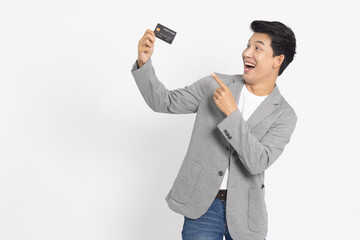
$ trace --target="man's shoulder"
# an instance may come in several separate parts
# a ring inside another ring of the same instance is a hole
[[[281,95],[281,108],[282,112],[288,116],[290,116],[296,119],[297,119],[297,115],[294,109],[290,103],[285,99],[283,95]]]

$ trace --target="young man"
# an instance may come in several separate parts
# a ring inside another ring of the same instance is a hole
[[[297,115],[281,94],[276,84],[276,79],[292,61],[295,54],[296,44],[295,36],[290,28],[279,22],[253,21],[250,26],[254,32],[242,54],[244,69],[243,74],[233,75],[214,73],[198,80],[189,86],[169,91],[157,78],[150,59],[154,48],[155,36],[153,31],[147,30],[138,45],[138,58],[131,71],[138,87],[148,106],[156,112],[180,114],[197,113],[189,147],[173,185],[166,197],[167,205],[174,211],[185,216],[182,234],[183,240],[196,239],[223,239],[224,234],[226,239],[245,240],[264,240],[268,230],[268,217],[265,201],[264,171],[276,161],[289,142],[297,121]]]

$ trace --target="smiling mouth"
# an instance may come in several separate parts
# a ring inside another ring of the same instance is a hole
[[[244,71],[245,73],[249,73],[251,71],[255,68],[255,64],[246,62],[245,64]]]

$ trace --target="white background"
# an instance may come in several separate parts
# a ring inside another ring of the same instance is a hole
[[[211,1],[108,1],[71,0],[39,1],[0,0],[0,240],[31,239],[85,239],[89,240],[160,239],[181,239],[183,217],[167,208],[165,197],[173,183],[189,143],[195,114],[180,115],[155,113],[147,106],[136,85],[130,70],[137,57],[137,44],[147,28],[153,30],[158,22],[178,32],[172,45],[156,39],[152,60],[158,77],[169,90],[186,86],[212,72],[238,74],[243,72],[241,53],[252,33],[249,27],[251,21],[257,19],[281,21],[292,28],[297,37],[297,53],[294,60],[277,80],[281,93],[294,108],[298,116],[297,126],[283,154],[266,172],[265,183],[267,187],[266,199],[269,218],[269,229],[267,240],[342,239],[359,239],[360,198],[359,189],[359,76],[359,1]]]

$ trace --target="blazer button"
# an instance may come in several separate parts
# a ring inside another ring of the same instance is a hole
[[[224,175],[223,174],[223,171],[219,171],[218,174],[220,176]]]
[[[225,128],[224,133],[226,133],[227,135],[228,132]]]
[[[230,136],[228,136],[228,139],[232,139],[232,137]]]

